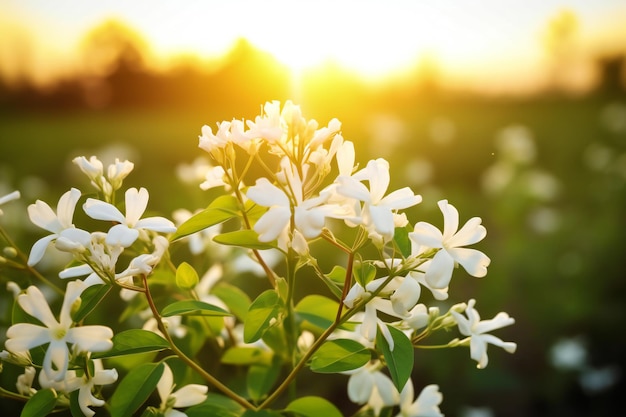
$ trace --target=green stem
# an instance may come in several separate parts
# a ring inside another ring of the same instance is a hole
[[[256,249],[251,250],[266,274],[272,288],[276,288],[276,280],[274,271],[266,264],[264,260]],[[242,217],[245,226],[248,230],[252,229],[251,225],[246,213],[244,200],[241,194],[239,189],[235,189],[235,195],[239,203],[241,208]]]
[[[335,321],[338,322],[341,318],[343,307],[344,301],[348,293],[352,283],[352,277],[354,257],[354,253],[352,251],[348,257],[348,263],[346,269],[346,274],[344,282],[344,285],[341,298],[339,302],[339,305]]]
[[[0,235],[7,241],[8,245],[16,249],[19,258],[23,263],[24,267],[34,276],[39,280],[47,285],[60,295],[63,296],[64,292],[62,289],[55,285],[49,280],[40,273],[34,268],[28,265],[28,260],[25,254],[19,249],[15,243],[5,231],[4,229],[0,227]]]
[[[208,382],[228,397],[235,401],[247,409],[256,409],[256,407],[245,399],[237,394],[212,375],[206,371],[177,347],[167,330],[157,309],[148,286],[147,278],[144,274],[142,277],[145,288],[146,298],[154,317],[156,320],[159,329],[170,345],[170,349],[183,361]]]
[[[260,410],[268,406],[280,396],[295,378],[297,374],[306,364],[313,355],[336,329],[358,311],[358,308],[350,309],[345,315],[341,316],[343,300],[346,296],[343,296],[341,301],[335,321],[322,334],[313,344],[294,366],[290,373],[281,384],[259,407]],[[348,264],[346,271],[346,284],[343,288],[349,288],[351,280],[354,254],[350,253]],[[368,298],[363,304],[359,304],[354,307],[359,307],[369,300]]]

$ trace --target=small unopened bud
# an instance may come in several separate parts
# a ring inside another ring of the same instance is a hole
[[[74,316],[79,310],[82,303],[82,299],[79,297],[73,302],[71,306],[70,313],[71,317],[75,317]]]
[[[16,249],[15,248],[11,246],[6,246],[8,247],[3,248],[3,252],[6,257],[12,259],[16,257],[18,253]]]

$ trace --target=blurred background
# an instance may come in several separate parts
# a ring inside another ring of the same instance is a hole
[[[466,349],[416,352],[415,389],[436,382],[444,394],[443,412],[448,416],[471,417],[520,416],[622,416],[626,374],[626,28],[626,3],[621,0],[437,1],[244,1],[82,1],[0,0],[0,196],[19,188],[24,198],[3,208],[2,224],[17,236],[25,251],[41,233],[26,223],[25,207],[38,198],[53,204],[71,185],[89,189],[70,160],[77,155],[97,155],[107,162],[118,156],[136,162],[126,186],[146,186],[151,192],[150,208],[168,216],[179,206],[193,210],[208,205],[208,195],[199,190],[194,171],[204,153],[197,147],[201,126],[235,118],[254,118],[265,101],[291,99],[322,126],[335,116],[342,121],[343,136],[356,143],[359,162],[382,156],[391,162],[393,187],[410,186],[425,199],[409,218],[443,225],[435,202],[445,197],[461,211],[461,221],[480,215],[489,233],[478,246],[493,259],[487,277],[479,280],[459,273],[451,285],[451,302],[476,298],[484,319],[504,310],[516,318],[516,324],[495,334],[519,344],[514,356],[492,347],[488,368],[477,371]],[[346,401],[345,384],[328,387],[338,405],[348,412],[355,407]],[[1,308],[6,318],[10,305],[5,299]]]

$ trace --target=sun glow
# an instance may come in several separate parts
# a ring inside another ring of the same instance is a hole
[[[376,1],[372,0],[308,1],[269,0],[262,2],[248,0],[180,2],[165,0],[156,5],[148,0],[127,1],[85,2],[74,0],[60,0],[53,5],[45,0],[6,0],[2,7],[6,21],[16,22],[31,40],[34,57],[28,58],[38,71],[59,72],[59,67],[72,65],[80,40],[89,29],[107,19],[116,19],[136,30],[149,44],[151,53],[162,63],[182,54],[213,59],[227,52],[238,39],[245,38],[258,49],[268,52],[297,73],[330,61],[371,80],[412,68],[426,59],[437,66],[444,77],[460,82],[491,83],[496,79],[501,83],[517,84],[522,71],[526,82],[531,82],[546,60],[546,51],[541,42],[541,33],[547,26],[549,19],[564,7],[558,0],[531,0],[514,4],[493,0],[483,0],[480,5],[452,0],[425,2],[402,0]],[[626,14],[626,6],[618,0],[587,2],[573,1],[570,9],[582,19],[581,35],[589,39],[597,28],[616,31],[617,23],[607,29],[608,18]],[[5,73],[12,64],[10,46],[15,50],[14,55],[23,60],[23,49],[10,44],[10,37],[0,36],[1,59],[0,70]]]

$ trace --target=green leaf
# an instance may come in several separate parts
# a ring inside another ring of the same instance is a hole
[[[218,235],[213,238],[214,241],[221,244],[235,246],[258,250],[262,250],[276,248],[275,244],[271,242],[260,242],[258,239],[258,234],[253,230],[244,229],[244,230],[229,232]]]
[[[243,417],[284,417],[282,414],[271,410],[262,409],[260,410],[247,410],[240,416]]]
[[[267,330],[273,325],[277,323],[279,314],[282,308],[278,294],[273,290],[266,290],[257,297],[250,306],[244,325],[244,342],[248,343],[252,343],[260,339]]]
[[[376,274],[376,267],[369,262],[354,261],[353,274],[356,280],[361,286],[365,288],[365,286],[375,278]]]
[[[239,209],[237,201],[234,196],[226,195],[217,198],[205,209],[196,214],[179,226],[177,230],[171,237],[171,241],[173,241],[189,235],[203,230],[207,228],[239,216]]]
[[[387,325],[394,343],[394,349],[391,350],[387,341],[380,331],[377,333],[376,344],[383,352],[386,364],[390,372],[391,378],[396,388],[401,391],[409,378],[413,369],[414,363],[414,352],[412,344],[408,337],[401,331],[391,326]]]
[[[410,230],[408,225],[405,227],[399,228],[395,228],[393,241],[400,252],[404,258],[410,257],[412,248],[411,242],[409,238],[409,234]]]
[[[181,301],[178,301],[168,305],[162,310],[161,315],[165,317],[168,317],[176,315],[190,315],[203,316],[222,317],[232,315],[228,312],[221,308],[205,302],[197,300],[185,300]]]
[[[331,403],[324,398],[313,396],[308,396],[306,397],[298,398],[290,403],[286,408],[286,410],[291,411],[303,417],[317,417],[321,416],[328,417],[342,417],[341,412]]]
[[[199,277],[196,271],[190,264],[186,262],[182,262],[176,270],[176,285],[180,288],[186,290],[192,289],[196,286],[199,281]]]
[[[53,389],[41,389],[34,394],[26,403],[19,417],[39,417],[48,415],[55,407],[57,399],[57,395]]]
[[[131,370],[120,383],[110,399],[110,411],[111,417],[124,417],[131,416],[145,402],[156,387],[159,380],[163,374],[164,366],[162,363],[145,363]]]
[[[205,417],[209,416],[214,417],[239,417],[243,413],[244,409],[240,404],[231,399],[219,394],[209,392],[207,395],[207,399],[201,404],[188,408],[184,413],[189,417]]]
[[[327,274],[327,277],[332,281],[342,286],[344,285],[346,276],[346,269],[343,267],[336,265],[335,265],[331,271],[331,272]]]
[[[132,354],[159,351],[169,348],[168,342],[160,336],[150,331],[139,329],[129,329],[116,334],[112,337],[113,345],[111,350],[104,352],[93,353],[91,358],[108,358]]]
[[[217,296],[239,320],[244,321],[251,303],[249,296],[238,287],[225,283],[220,283],[211,289],[211,294]]]
[[[312,371],[320,373],[334,373],[347,371],[359,368],[367,363],[371,357],[370,351],[358,342],[350,339],[338,339],[325,342],[313,356],[311,359],[310,367]]]
[[[112,287],[110,285],[102,284],[100,285],[93,285],[84,290],[80,297],[81,301],[80,306],[76,312],[72,314],[73,321],[78,322],[82,321],[90,312],[94,310],[97,306],[108,294]]]
[[[249,368],[246,379],[248,394],[250,398],[256,401],[264,398],[275,384],[279,375],[281,367],[280,359],[275,355],[269,365],[253,365]]]
[[[237,346],[228,349],[221,358],[221,363],[232,365],[243,365],[262,364],[267,365],[271,363],[272,355],[271,351],[257,347]]]
[[[310,295],[305,297],[296,305],[295,310],[296,314],[302,319],[323,330],[329,327],[335,320],[339,306],[337,302],[321,295]]]

